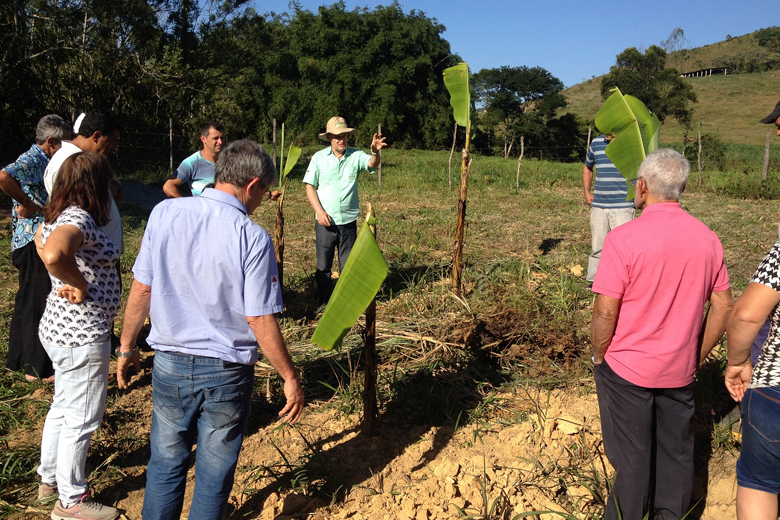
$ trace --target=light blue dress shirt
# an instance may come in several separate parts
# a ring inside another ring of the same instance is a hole
[[[247,322],[247,316],[262,316],[281,312],[283,307],[273,244],[267,232],[249,219],[245,206],[231,194],[208,188],[198,197],[171,199],[161,202],[152,211],[133,270],[135,279],[151,288],[151,314],[152,327],[148,342],[155,350],[216,358],[235,363],[254,364],[258,358],[257,341]]]

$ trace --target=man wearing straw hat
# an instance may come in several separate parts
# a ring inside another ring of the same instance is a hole
[[[343,117],[334,116],[327,123],[325,132],[318,134],[321,139],[330,143],[329,147],[319,151],[313,155],[303,179],[308,199],[315,212],[315,224],[317,263],[315,275],[318,304],[327,304],[332,291],[331,271],[334,253],[337,246],[340,270],[343,270],[357,236],[357,227],[356,222],[359,214],[358,183],[359,172],[366,170],[373,173],[380,164],[380,150],[386,146],[385,139],[381,134],[374,133],[370,147],[371,155],[354,148],[347,147],[349,135],[354,129],[348,127]]]

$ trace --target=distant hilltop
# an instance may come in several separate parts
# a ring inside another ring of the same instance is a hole
[[[769,113],[780,97],[780,27],[771,27],[736,37],[727,36],[724,41],[691,49],[683,49],[670,53],[667,58],[667,66],[677,68],[695,90],[698,100],[694,107],[693,134],[701,121],[703,132],[712,132],[726,142],[763,145],[768,127],[757,122]],[[566,89],[563,93],[568,103],[566,110],[586,119],[594,119],[603,102],[600,92],[601,75]],[[666,120],[661,132],[661,143],[681,140],[685,130],[674,119]],[[727,73],[695,74],[706,69],[717,70],[727,69]]]

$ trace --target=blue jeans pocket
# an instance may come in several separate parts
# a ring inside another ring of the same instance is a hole
[[[153,392],[153,406],[156,413],[171,422],[175,422],[184,418],[185,414],[179,395],[179,390],[177,386],[164,383],[159,380],[153,372],[152,378],[153,382],[152,386]]]
[[[240,422],[251,402],[252,381],[251,379],[238,384],[219,386],[212,388],[204,388],[203,414],[215,430],[230,427]]]
[[[749,401],[748,420],[750,424],[755,430],[760,435],[769,442],[780,442],[780,421],[777,420],[780,415],[780,391],[776,388],[771,387],[769,388],[758,388],[752,389],[752,394]]]

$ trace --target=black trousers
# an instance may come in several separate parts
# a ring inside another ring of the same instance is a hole
[[[315,222],[317,265],[315,273],[315,280],[317,287],[317,293],[318,303],[323,304],[328,302],[333,289],[331,275],[334,254],[337,247],[340,270],[342,273],[357,236],[357,228],[356,221],[343,225],[333,225],[325,227]]]
[[[51,362],[38,337],[38,326],[45,309],[47,297],[51,289],[49,274],[37,253],[34,241],[12,252],[12,262],[19,272],[19,288],[16,296],[13,314],[10,326],[7,365],[10,370],[16,371],[22,369],[26,375],[46,378],[54,374]]]
[[[694,442],[691,421],[694,409],[692,384],[681,388],[646,388],[635,385],[620,377],[605,362],[594,368],[605,453],[615,471],[615,478],[603,519],[608,520],[642,520],[648,512],[651,520],[681,519],[689,511],[694,475]]]

